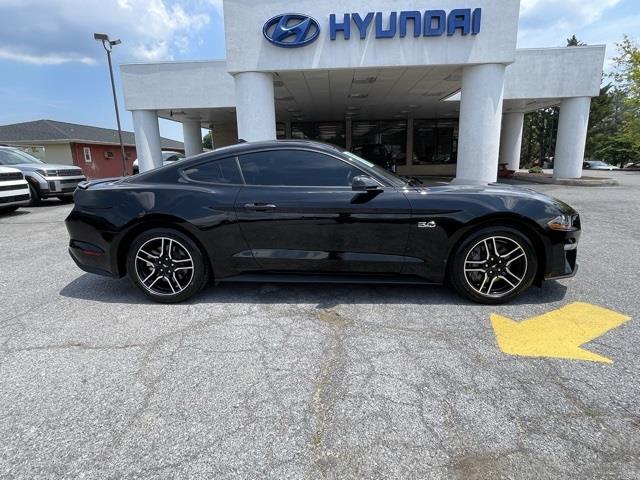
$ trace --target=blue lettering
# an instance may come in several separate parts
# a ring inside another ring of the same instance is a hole
[[[350,39],[350,14],[344,14],[343,23],[336,23],[336,14],[330,14],[330,40],[336,40],[337,34],[338,31],[342,31],[344,36],[345,41]]]
[[[370,12],[365,16],[364,21],[358,13],[354,13],[351,15],[354,23],[358,29],[360,33],[360,39],[366,39],[368,29],[374,17],[374,13]]]
[[[462,35],[469,35],[471,28],[471,9],[455,9],[450,12],[448,20],[448,27],[447,36],[453,36],[456,32],[460,28]]]
[[[472,24],[472,35],[476,35],[480,33],[481,27],[481,18],[482,10],[481,8],[477,8],[473,11]]]
[[[382,13],[378,12],[376,15],[376,38],[392,38],[396,35],[397,25],[397,12],[391,12],[389,22],[389,28],[386,30],[383,29]]]
[[[424,36],[430,37],[435,36],[440,36],[444,34],[446,30],[446,12],[443,10],[432,10],[430,11],[426,11],[424,17]]]
[[[407,24],[409,20],[413,20],[414,24],[414,37],[419,37],[421,33],[421,19],[422,17],[420,11],[401,11],[400,14],[400,37],[403,38],[407,35]]]

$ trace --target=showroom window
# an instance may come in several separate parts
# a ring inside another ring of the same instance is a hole
[[[340,186],[349,187],[354,176],[363,175],[362,171],[338,159],[321,153],[301,150],[273,150],[242,155],[239,159],[246,185],[280,186],[314,186],[321,187]]]
[[[374,150],[373,146],[383,146],[384,150],[389,154],[396,165],[406,165],[407,127],[407,120],[399,120],[397,121],[363,121],[353,122],[352,131],[352,150],[362,154],[366,157],[365,152],[371,152]],[[374,163],[378,163],[376,158],[370,158]]]
[[[297,123],[292,123],[292,139],[304,139],[320,141],[332,144],[346,149],[346,127],[344,122],[299,122]]]
[[[458,120],[414,120],[414,164],[453,164],[457,163],[458,128]]]

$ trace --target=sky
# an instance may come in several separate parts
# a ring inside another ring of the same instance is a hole
[[[113,38],[120,38],[123,43],[114,48],[113,56],[123,129],[133,130],[131,113],[124,109],[118,64],[167,60],[194,60],[221,59],[225,57],[222,0],[0,0],[0,16],[3,20],[0,32],[0,125],[46,118],[115,129],[115,120],[105,52],[100,44],[93,39],[93,32],[106,32]],[[607,44],[607,61],[604,69],[609,69],[616,52],[615,45],[625,33],[640,42],[640,0],[521,0],[518,48],[564,46],[567,38],[574,34],[586,44]],[[160,120],[161,135],[182,141],[182,129],[179,123]]]

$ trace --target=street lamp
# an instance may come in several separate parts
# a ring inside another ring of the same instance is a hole
[[[119,140],[123,165],[123,175],[127,176],[127,167],[125,150],[122,137],[122,133],[117,99],[114,79],[112,66],[111,53],[113,46],[121,44],[121,40],[117,39],[112,41],[107,34],[98,33],[94,33],[94,39],[101,42],[107,54],[112,90],[116,117]]]

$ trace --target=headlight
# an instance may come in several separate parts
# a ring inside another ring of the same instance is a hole
[[[46,171],[45,170],[41,170],[39,169],[34,171],[36,172],[36,173],[44,177],[46,177],[48,175]]]
[[[550,229],[558,231],[573,231],[573,216],[569,215],[562,214],[549,222],[548,225]]]

